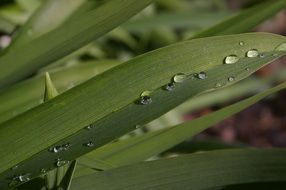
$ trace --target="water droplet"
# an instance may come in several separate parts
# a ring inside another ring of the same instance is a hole
[[[86,130],[90,130],[94,128],[96,126],[93,124],[91,124],[86,127],[85,128]]]
[[[139,129],[143,126],[140,125],[137,125],[136,124],[135,129]]]
[[[215,88],[218,88],[222,86],[221,83],[216,83],[215,86]]]
[[[71,145],[70,143],[66,143],[66,144],[60,146],[56,146],[49,149],[49,151],[54,153],[58,153],[62,151],[65,151],[69,149]]]
[[[152,100],[150,96],[151,92],[149,91],[143,91],[140,96],[139,103],[139,104],[143,105],[147,105],[153,102],[152,101]]]
[[[257,49],[253,49],[249,50],[246,54],[247,57],[251,58],[258,57],[259,53]]]
[[[70,143],[65,143],[67,144],[62,145],[62,149],[65,151],[69,149],[71,145]]]
[[[56,160],[56,166],[59,167],[60,167],[69,163],[69,161],[63,160],[59,158],[59,159]]]
[[[245,43],[242,41],[240,41],[239,44],[241,46],[243,46]]]
[[[17,176],[12,179],[15,181],[22,182],[26,182],[30,180],[30,178],[31,174],[29,173],[25,173],[27,174],[22,174]]]
[[[142,96],[144,97],[140,97],[139,103],[143,105],[147,105],[151,103],[152,103],[152,101],[151,97],[147,96]]]
[[[200,72],[197,76],[198,78],[203,80],[207,78],[207,74],[204,72]]]
[[[172,81],[171,83],[168,83],[168,84],[164,86],[164,90],[171,91],[173,91],[175,87],[175,85]]]
[[[58,153],[62,151],[64,149],[60,146],[57,146],[50,148],[49,151],[54,153]]]
[[[239,61],[239,57],[235,55],[231,55],[227,56],[224,60],[224,63],[227,64],[233,64]]]
[[[181,83],[186,79],[186,75],[183,73],[180,73],[176,74],[173,78],[173,82],[177,83]]]
[[[275,48],[276,51],[286,51],[286,42],[282,43]]]
[[[236,78],[232,76],[228,78],[229,83],[230,82],[233,82],[235,79]]]
[[[94,145],[95,144],[91,141],[90,141],[87,143],[82,144],[87,147],[93,147]]]
[[[12,167],[11,170],[15,170],[19,168],[18,167],[20,166],[16,165]]]
[[[244,69],[246,70],[244,71],[250,71],[250,68],[248,67]]]
[[[262,53],[260,54],[259,55],[260,58],[264,58],[265,56],[266,55]]]
[[[40,172],[43,174],[47,173],[47,169],[46,168],[42,168]]]

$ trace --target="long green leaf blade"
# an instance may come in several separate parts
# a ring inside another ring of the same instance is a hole
[[[157,131],[148,133],[138,137],[134,137],[126,140],[113,143],[104,146],[85,156],[84,157],[92,158],[98,160],[103,160],[107,162],[116,166],[120,166],[129,164],[134,163],[145,160],[153,156],[161,153],[190,138],[196,135],[204,130],[221,121],[237,113],[259,101],[264,98],[270,95],[286,88],[286,83],[282,84],[246,99],[217,111],[207,115],[194,120],[177,125],[170,128],[164,129]]]
[[[78,17],[75,19],[62,25],[56,29],[36,39],[32,42],[15,49],[1,57],[0,62],[0,68],[1,72],[0,79],[0,88],[6,87],[24,78],[33,73],[38,69],[70,53],[103,35],[130,18],[152,2],[152,0],[143,0],[139,1],[133,0],[110,0],[98,8]]]
[[[269,18],[275,14],[279,11],[286,7],[286,1],[284,0],[278,0],[274,2],[270,0],[268,0],[248,9],[243,11],[235,16],[232,17],[224,21],[193,36],[192,39],[195,38],[199,38],[218,35],[236,34],[246,32],[248,32],[256,26],[262,22]]]
[[[146,189],[155,190],[177,189],[188,190],[194,190],[211,188],[237,184],[241,184],[259,182],[273,182],[286,181],[286,149],[263,150],[251,149],[240,149],[238,150],[231,150],[213,151],[202,153],[188,155],[170,159],[164,159],[156,161],[145,162],[97,173],[75,179],[72,184],[71,190],[80,190],[78,189],[92,190],[96,188],[100,189],[109,190],[121,189],[128,190],[141,190]]]

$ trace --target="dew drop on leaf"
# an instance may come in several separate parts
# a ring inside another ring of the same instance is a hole
[[[203,80],[207,78],[207,74],[205,72],[201,72],[196,76],[200,79]]]
[[[57,159],[56,162],[56,166],[59,167],[60,167],[69,163],[70,162],[65,160],[59,159]]]
[[[259,55],[260,58],[264,58],[265,56],[266,55],[262,53],[260,54]]]
[[[286,51],[286,42],[282,43],[275,48],[276,51]]]
[[[248,51],[247,50],[246,56],[250,58],[258,57],[259,53],[257,49],[252,49]]]
[[[139,104],[143,105],[147,105],[153,102],[152,101],[152,100],[150,96],[151,92],[149,91],[143,91],[140,96],[140,98],[138,102],[139,102]]]
[[[43,174],[47,173],[47,169],[45,168],[43,168],[39,171]]]
[[[175,85],[172,81],[171,83],[169,83],[166,85],[165,85],[163,89],[169,91],[173,91],[175,87]]]
[[[90,124],[92,125],[87,125],[89,126],[85,127],[86,130],[90,130],[94,128],[96,126],[94,124]]]
[[[83,146],[88,147],[93,147],[94,145],[95,144],[91,141],[88,142],[83,144]]]
[[[176,74],[173,78],[173,82],[177,83],[181,83],[185,80],[187,76],[183,73],[180,73]]]
[[[30,178],[31,174],[29,173],[24,173],[26,174],[22,174],[17,176],[12,179],[15,181],[22,182],[26,182],[30,180]]]
[[[239,59],[237,55],[231,55],[227,56],[224,60],[224,63],[227,64],[233,64],[239,61]]]
[[[233,82],[235,79],[236,78],[232,76],[228,78],[229,83],[230,82]]]
[[[241,46],[243,46],[245,43],[242,41],[240,41],[239,44]]]
[[[250,68],[248,67],[244,69],[246,70],[244,71],[250,71]]]

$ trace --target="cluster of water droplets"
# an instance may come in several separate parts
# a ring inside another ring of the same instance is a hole
[[[29,173],[24,173],[26,174],[21,174],[14,177],[13,180],[13,181],[20,182],[18,183],[26,182],[30,180],[31,174]]]
[[[50,148],[49,151],[53,153],[57,153],[68,150],[70,148],[71,144],[70,143],[66,143],[66,144],[61,145]]]
[[[62,158],[58,158],[58,160],[57,158],[55,164],[58,168],[59,167],[63,166],[69,163],[69,161],[61,159]]]

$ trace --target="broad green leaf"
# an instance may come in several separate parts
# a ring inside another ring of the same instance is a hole
[[[286,82],[280,85],[270,89],[234,104],[212,113],[194,120],[177,125],[170,128],[160,130],[153,132],[147,133],[143,135],[114,143],[109,144],[102,147],[84,156],[91,159],[102,160],[116,166],[119,166],[134,163],[145,160],[153,156],[161,153],[196,135],[206,129],[241,111],[257,102],[266,97],[281,90],[286,88]]]
[[[26,44],[9,52],[9,51],[0,58],[0,69],[1,73],[0,78],[0,88],[6,87],[28,76],[33,73],[38,69],[68,54],[85,45],[91,41],[105,34],[130,18],[152,2],[152,0],[143,0],[139,1],[133,0],[110,0],[99,7],[67,23],[62,25],[56,29],[43,35],[29,43]]]
[[[212,151],[181,156],[175,158],[139,163],[93,174],[75,179],[72,183],[71,190],[77,190],[81,189],[90,190],[97,188],[107,190],[123,189],[126,190],[141,190],[146,189],[153,190],[177,189],[186,190],[211,189],[230,185],[251,183],[260,182],[275,182],[286,181],[286,149],[268,149],[263,150],[253,149],[237,149],[235,150],[228,150]]]
[[[8,120],[38,105],[43,102],[44,88],[44,79],[43,75],[40,75],[24,81],[13,86],[4,91],[0,92],[0,100],[1,104],[0,109],[0,123]],[[65,68],[66,67],[56,68],[49,71],[51,76],[54,80],[54,83],[59,92],[63,92],[81,83],[86,80],[107,70],[119,64],[119,62],[114,60],[103,60],[99,61],[95,61],[85,62],[79,65],[74,66]]]
[[[72,160],[121,136],[134,129],[136,125],[145,124],[165,113],[190,98],[203,92],[218,88],[218,83],[222,86],[228,86],[247,77],[258,69],[281,56],[285,55],[286,51],[274,51],[278,45],[285,42],[285,37],[277,35],[262,33],[251,33],[253,34],[234,35],[192,40],[172,45],[146,54],[133,59],[102,74],[97,76],[43,104],[20,115],[0,125],[0,146],[2,150],[0,154],[0,187],[4,189],[9,182],[11,177],[20,173],[30,173],[32,177],[38,175],[41,168],[54,168],[58,155],[50,152],[49,148],[57,146],[65,146],[68,142],[72,145],[68,150],[61,152],[61,159]],[[175,89],[171,91],[163,90],[162,87],[169,83],[175,75],[182,72],[186,73],[186,80],[181,83],[175,84]],[[152,104],[144,105],[137,104],[140,94],[146,90],[152,91],[150,95],[152,100]],[[225,56],[235,54],[241,59],[235,64],[223,64]],[[264,55],[250,58],[245,57],[246,52],[253,48],[257,49]],[[18,170],[10,170],[10,168],[20,163]],[[244,46],[239,45],[240,40],[244,42]],[[19,139],[12,143],[10,139]],[[206,75],[204,81],[201,75]],[[202,71],[206,73],[198,75]]]
[[[19,6],[26,11],[31,12],[35,11],[41,4],[40,0],[16,0],[16,2]]]
[[[192,37],[192,39],[195,38],[199,38],[217,35],[236,34],[244,32],[248,32],[256,26],[262,22],[276,14],[279,11],[285,8],[286,6],[286,1],[284,0],[270,1],[272,0],[266,0],[259,4],[241,12],[234,16],[222,22],[221,23],[209,28],[204,31],[200,32]]]

